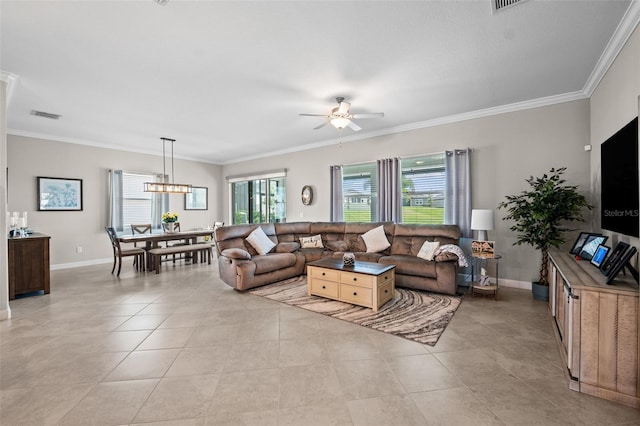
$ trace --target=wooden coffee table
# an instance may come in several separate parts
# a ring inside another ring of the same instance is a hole
[[[376,312],[385,303],[393,298],[395,287],[395,265],[382,265],[370,262],[356,261],[353,266],[345,266],[342,259],[326,258],[307,264],[308,295],[315,295],[371,308]]]

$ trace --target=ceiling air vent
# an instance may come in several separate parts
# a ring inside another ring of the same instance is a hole
[[[521,3],[526,0],[491,0],[492,10],[493,13],[504,9],[511,6]]]
[[[31,115],[50,119],[57,120],[61,117],[61,116],[62,115],[45,112],[40,111],[32,110]]]

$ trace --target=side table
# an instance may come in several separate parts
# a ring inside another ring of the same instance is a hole
[[[497,297],[499,285],[499,260],[501,259],[501,255],[496,254],[493,258],[472,256],[472,273],[471,294],[474,298],[476,293],[481,295],[493,295],[496,301]],[[488,285],[481,285],[479,279],[481,270],[483,266],[484,262],[488,262],[492,260],[495,264],[495,283]]]

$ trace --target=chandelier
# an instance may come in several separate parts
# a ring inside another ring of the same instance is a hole
[[[192,185],[188,184],[178,184],[174,183],[174,179],[175,175],[174,170],[173,145],[176,140],[162,137],[163,145],[163,180],[167,180],[166,169],[166,151],[165,147],[167,142],[171,142],[171,183],[167,182],[144,182],[144,192],[173,193],[192,193]]]

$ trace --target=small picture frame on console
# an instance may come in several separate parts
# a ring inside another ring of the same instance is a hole
[[[604,262],[611,248],[603,244],[599,245],[595,252],[590,261],[590,263],[598,268],[602,267],[601,266]]]
[[[621,257],[630,246],[624,242],[618,242],[609,255],[605,262],[601,265],[600,270],[603,275],[608,276],[617,260]]]
[[[570,249],[570,254],[577,255],[579,254],[588,237],[594,233],[586,232],[580,232],[580,233],[573,245],[571,251]]]
[[[636,254],[637,250],[635,247],[631,247],[623,253],[613,265],[606,279],[606,284],[610,284],[616,277],[627,265],[631,258]],[[638,281],[638,272],[633,267],[629,265],[629,269],[633,276],[637,283]]]
[[[590,261],[595,253],[596,250],[600,245],[605,243],[608,238],[608,236],[601,235],[597,234],[593,234],[588,237],[578,255],[581,259]]]

